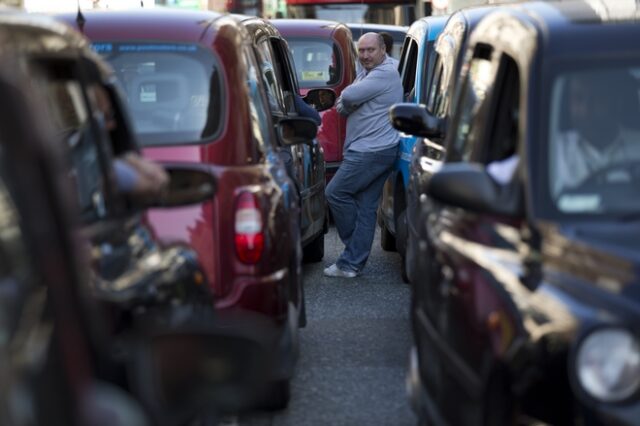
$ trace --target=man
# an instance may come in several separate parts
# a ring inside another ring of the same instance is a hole
[[[636,80],[627,73],[613,71],[590,74],[585,72],[573,74],[566,82],[568,120],[552,147],[552,182],[553,194],[556,198],[564,191],[578,188],[590,177],[611,166],[633,160],[640,161],[640,146],[637,142],[639,135],[638,130],[632,130],[631,126],[637,126],[639,111]],[[619,179],[625,178],[622,174],[617,173]]]
[[[327,187],[326,196],[338,233],[345,246],[344,250],[335,263],[324,270],[325,276],[355,278],[363,269],[370,253],[376,226],[376,212],[384,183],[396,159],[399,135],[391,125],[388,116],[388,110],[394,104],[402,101],[402,87],[399,74],[387,56],[383,38],[377,33],[366,33],[358,40],[358,54],[363,70],[352,84],[346,88],[336,102],[336,107],[339,113],[347,116],[347,126],[343,162]]]
[[[391,60],[395,69],[398,70],[399,66],[399,60],[396,59],[391,56],[393,49],[393,37],[387,32],[380,32],[379,34],[382,36],[385,44],[386,53],[387,57]]]

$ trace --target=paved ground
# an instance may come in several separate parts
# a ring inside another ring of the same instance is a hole
[[[257,415],[233,421],[242,425],[304,426],[325,425],[387,425],[392,426],[415,425],[416,421],[406,397],[404,382],[411,339],[408,318],[410,288],[401,281],[399,271],[399,256],[395,253],[384,252],[380,247],[378,230],[369,262],[362,276],[352,279],[323,277],[322,268],[334,261],[342,248],[336,230],[332,228],[325,238],[325,260],[317,264],[305,265],[305,284],[307,303],[308,326],[301,330],[301,356],[292,385],[292,399],[288,409],[280,413]]]

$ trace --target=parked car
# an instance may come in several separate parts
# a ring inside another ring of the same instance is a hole
[[[378,212],[378,220],[381,230],[381,245],[384,250],[390,251],[397,250],[402,257],[401,268],[401,274],[404,281],[408,282],[405,264],[408,217],[407,204],[407,190],[409,182],[409,162],[417,137],[401,133],[398,158],[391,173],[385,183]],[[403,54],[400,60],[399,70],[406,102],[417,104],[426,104],[428,95],[428,84],[433,75],[435,60],[435,41],[442,29],[446,21],[446,17],[427,17],[414,22],[407,31],[402,50]]]
[[[393,48],[391,52],[387,52],[391,56],[399,60],[403,54],[403,48],[406,34],[409,28],[408,26],[388,25],[384,24],[362,23],[347,23],[347,25],[351,31],[354,42],[357,42],[362,35],[369,32],[376,32],[374,33],[387,32],[393,37]]]
[[[270,406],[285,406],[289,398],[289,384],[297,356],[297,328],[306,322],[301,272],[300,203],[296,187],[278,153],[281,142],[295,144],[311,139],[317,126],[302,118],[283,118],[274,128],[258,62],[248,32],[232,17],[205,11],[187,11],[156,8],[152,10],[104,11],[84,11],[84,19],[76,22],[76,14],[59,17],[92,39],[93,47],[110,63],[127,98],[136,134],[147,157],[161,162],[202,168],[216,177],[218,184],[216,197],[186,208],[151,210],[148,219],[161,240],[185,243],[195,249],[203,266],[219,311],[243,310],[260,314],[280,329],[279,339],[272,349],[280,363],[274,372]],[[277,139],[276,132],[284,133],[286,125],[288,136]]]
[[[331,89],[321,88],[308,90],[304,98],[300,98],[295,64],[286,41],[272,24],[262,18],[237,16],[240,21],[248,30],[254,46],[267,92],[273,121],[277,123],[284,118],[302,116],[305,107],[311,111],[306,114],[314,113],[316,121],[321,117],[313,110],[326,111],[335,104],[335,94]],[[317,139],[313,137],[300,144],[290,147],[282,146],[281,153],[285,159],[285,163],[291,163],[290,175],[298,187],[301,203],[301,233],[304,261],[321,261],[324,254],[324,235],[328,230],[328,218],[325,194],[325,164],[324,153]],[[298,101],[301,99],[308,103],[309,107]]]
[[[4,108],[0,118],[0,311],[2,339],[0,343],[0,416],[3,424],[15,426],[54,425],[94,425],[106,421],[111,425],[182,425],[206,413],[207,420],[224,410],[250,407],[267,375],[270,361],[264,339],[236,329],[237,321],[228,321],[221,327],[209,305],[186,316],[180,298],[171,297],[162,309],[152,309],[149,299],[160,300],[169,283],[161,282],[171,274],[161,266],[169,261],[175,274],[183,268],[180,258],[156,247],[153,254],[160,266],[138,262],[135,254],[120,255],[120,264],[111,263],[110,277],[102,277],[101,261],[109,261],[99,252],[110,243],[108,239],[86,241],[97,233],[89,231],[114,222],[112,198],[103,204],[105,215],[97,222],[87,223],[87,211],[80,211],[77,180],[71,179],[81,166],[78,157],[92,164],[106,191],[110,189],[108,148],[97,154],[104,163],[93,163],[89,145],[105,148],[106,137],[98,141],[90,136],[90,131],[103,132],[91,122],[95,115],[85,109],[88,130],[76,144],[85,145],[84,156],[73,156],[66,136],[60,134],[61,111],[50,107],[46,83],[61,82],[55,93],[64,100],[64,86],[77,95],[66,111],[70,120],[73,112],[88,106],[82,96],[90,84],[97,83],[99,59],[91,53],[87,42],[51,19],[40,19],[14,11],[0,15],[0,36],[3,40],[0,73],[0,98]],[[132,301],[134,295],[147,297],[134,307],[156,315],[155,325],[126,330],[127,338],[119,341],[105,330],[113,330],[111,318],[101,315],[104,305],[112,302],[118,291],[120,307]],[[172,168],[172,185],[155,202],[170,203],[214,191],[215,181],[197,171]],[[123,383],[102,367],[118,359],[127,374]],[[166,348],[179,342],[181,363],[188,360],[190,369],[181,368]],[[135,268],[136,279],[125,280],[118,272]],[[128,215],[129,228],[141,229],[133,215]],[[127,357],[113,357],[126,341]],[[96,282],[104,284],[109,279],[111,288],[95,288]],[[180,291],[190,290],[178,282],[173,285]],[[77,80],[72,70],[87,72]],[[205,368],[213,363],[218,366],[217,371]],[[127,253],[121,244],[112,248]],[[131,233],[130,240],[144,236]],[[131,247],[144,252],[141,244]],[[199,178],[197,186],[188,181]],[[170,318],[179,309],[182,315]]]
[[[270,21],[287,41],[294,62],[300,89],[300,94],[306,95],[310,89],[325,88],[333,90],[338,97],[343,89],[353,81],[355,77],[357,57],[349,29],[343,24],[331,21],[304,19],[275,19]],[[346,117],[341,116],[333,107],[321,113],[322,123],[318,130],[317,138],[324,151],[326,166],[326,183],[332,178],[343,159],[343,152],[346,129]]]
[[[429,215],[430,201],[423,191],[422,185],[440,166],[445,154],[444,143],[458,92],[459,77],[470,34],[482,17],[492,11],[495,6],[480,6],[460,10],[450,16],[436,41],[433,62],[432,78],[425,89],[427,97],[423,103],[428,114],[433,117],[433,125],[437,130],[417,139],[410,157],[408,167],[408,180],[406,188],[406,227],[401,234],[406,236],[404,247],[404,265],[405,276],[412,284],[421,283],[424,272],[422,259],[427,255],[425,246],[427,239],[424,219]],[[420,292],[420,288],[415,288],[416,292]]]
[[[412,305],[415,346],[412,355],[410,382],[424,418],[439,424],[511,424],[526,421],[553,424],[637,424],[640,407],[640,360],[638,255],[634,231],[637,227],[638,150],[636,146],[640,120],[640,50],[634,41],[640,32],[635,6],[630,9],[614,2],[602,2],[603,8],[595,8],[586,2],[534,2],[497,8],[483,19],[472,32],[460,82],[460,90],[447,136],[444,164],[423,185],[424,192],[434,204],[427,219],[427,256],[422,258],[428,275]],[[435,131],[425,109],[414,107],[395,114],[406,119],[405,131],[422,134]],[[609,156],[588,156],[605,150]]]

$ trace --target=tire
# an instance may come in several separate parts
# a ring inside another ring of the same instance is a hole
[[[324,232],[321,232],[318,236],[313,239],[308,245],[303,248],[303,262],[308,263],[314,262],[312,263],[318,262],[322,260],[324,256]]]
[[[385,251],[396,251],[396,243],[395,238],[390,232],[383,221],[380,226],[381,230],[381,248]]]

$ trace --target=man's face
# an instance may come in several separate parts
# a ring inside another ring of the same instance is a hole
[[[366,33],[358,40],[358,53],[359,59],[363,67],[368,71],[372,69],[383,62],[385,58],[385,51],[384,44],[380,44],[378,35],[374,33]]]

